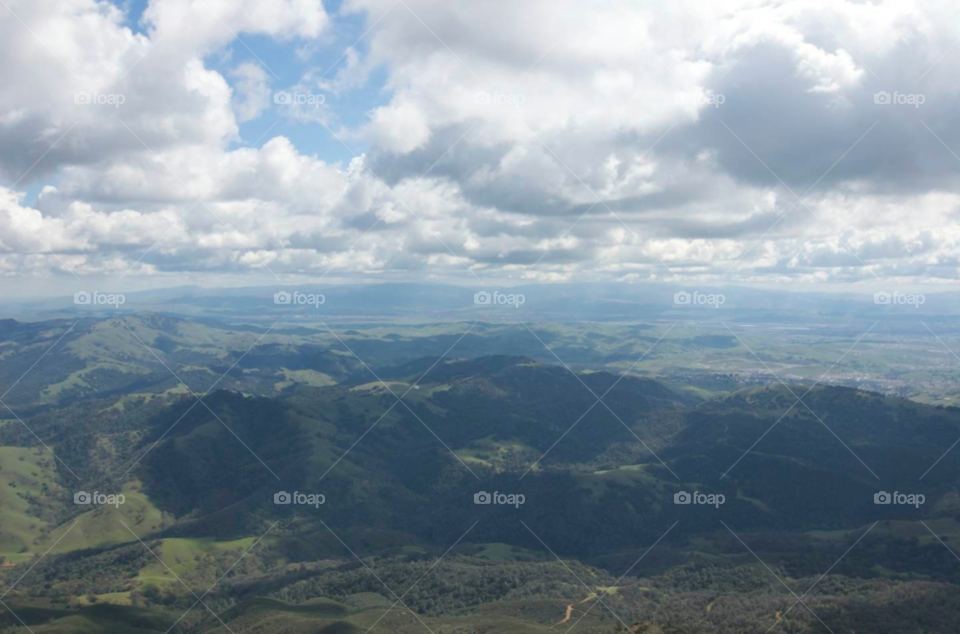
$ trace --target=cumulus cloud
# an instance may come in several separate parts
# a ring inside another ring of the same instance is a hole
[[[131,279],[188,273],[297,275],[309,277],[474,280],[476,275],[515,280],[623,279],[846,283],[889,277],[953,281],[958,275],[957,185],[960,168],[959,88],[948,78],[960,33],[958,9],[944,1],[910,5],[894,2],[673,2],[659,6],[615,0],[591,5],[573,0],[497,0],[468,4],[423,0],[346,0],[334,16],[317,0],[242,1],[150,0],[135,33],[121,7],[98,0],[21,0],[0,13],[0,104],[0,275],[125,274]],[[271,106],[271,87],[316,96],[374,95],[356,116],[343,117],[328,100]],[[298,81],[281,83],[260,60],[224,63],[232,46],[241,52],[271,39],[269,63],[304,66]],[[298,122],[295,132],[269,133],[257,147],[244,146],[243,125],[270,116]],[[326,160],[305,149],[320,134],[342,156],[340,139],[365,149],[356,159]],[[308,62],[319,50],[341,60],[334,68]],[[349,31],[359,23],[360,43]]]
[[[231,74],[235,81],[234,85],[235,109],[238,119],[242,122],[253,120],[260,116],[269,105],[271,92],[267,73],[261,66],[251,63],[245,63],[238,66]]]

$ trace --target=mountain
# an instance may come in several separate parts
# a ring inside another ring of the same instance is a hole
[[[9,394],[13,417],[0,422],[0,553],[8,569],[9,607],[0,622],[44,632],[77,631],[212,631],[230,630],[308,632],[405,631],[539,632],[580,619],[584,631],[742,632],[773,626],[799,596],[815,585],[806,610],[790,610],[784,626],[798,632],[855,629],[904,632],[922,621],[929,632],[950,631],[960,571],[943,547],[960,536],[960,461],[946,451],[960,436],[960,410],[847,387],[776,381],[745,386],[720,375],[696,388],[669,377],[623,375],[609,350],[599,367],[574,350],[594,340],[593,355],[616,333],[648,338],[645,328],[622,326],[573,330],[554,325],[440,325],[416,333],[404,327],[347,330],[230,328],[169,316],[145,314],[70,322],[5,323],[3,338],[12,367],[3,369],[5,379],[36,366]],[[667,350],[729,355],[728,340],[697,339],[684,332],[667,342]],[[80,491],[125,495],[123,504],[85,506],[73,500]],[[524,333],[541,348],[537,356],[498,353]],[[923,497],[922,504],[875,504],[880,491]],[[284,492],[311,503],[276,504]],[[208,597],[177,622],[208,587]],[[702,503],[678,504],[685,491]],[[577,358],[571,368],[553,355]],[[27,571],[32,584],[14,584]]]
[[[712,287],[658,283],[592,283],[530,284],[508,287],[479,283],[466,286],[408,283],[357,284],[285,284],[257,287],[226,288],[189,286],[126,293],[124,304],[118,308],[76,304],[72,296],[0,301],[0,316],[35,319],[154,312],[188,317],[193,320],[268,323],[279,319],[291,323],[348,320],[354,324],[437,323],[479,319],[495,322],[546,320],[565,324],[614,323],[630,320],[685,320],[791,324],[795,326],[808,326],[812,323],[829,323],[842,328],[851,321],[883,319],[894,324],[907,324],[920,313],[927,321],[948,322],[960,306],[954,293],[928,293],[922,306],[876,303],[873,292],[859,294],[787,291],[728,285]],[[282,291],[324,296],[322,304],[278,305],[273,295]],[[524,295],[521,306],[475,303],[474,295],[480,292]],[[676,294],[723,295],[723,304],[711,306],[677,303]]]

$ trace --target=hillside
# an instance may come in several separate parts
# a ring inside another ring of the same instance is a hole
[[[739,632],[768,626],[793,605],[778,578],[800,594],[831,570],[808,600],[817,616],[841,628],[869,622],[878,633],[923,618],[933,631],[952,620],[960,571],[944,554],[944,543],[960,538],[960,463],[944,452],[960,435],[960,411],[845,387],[773,384],[729,389],[714,397],[661,379],[566,367],[527,356],[395,356],[396,337],[343,333],[347,348],[384,346],[367,366],[319,335],[271,331],[250,351],[263,332],[215,329],[180,319],[142,316],[85,323],[7,326],[22,366],[30,348],[64,335],[52,353],[89,369],[67,388],[61,371],[43,372],[17,389],[16,418],[0,426],[0,545],[9,588],[31,565],[30,584],[15,585],[0,621],[13,626],[17,616],[35,632],[167,631],[207,587],[212,593],[175,625],[182,632],[236,631],[337,632],[406,631],[539,632],[583,618],[576,628],[599,633],[628,625],[648,631]],[[123,505],[87,507],[72,502],[77,490],[124,493]],[[873,495],[882,490],[924,495],[923,505],[875,505]],[[798,608],[787,615],[790,632],[820,632],[820,622]],[[275,504],[280,492],[323,495],[323,504]],[[724,497],[718,505],[674,503],[681,491]],[[480,491],[514,497],[511,504],[476,504]],[[877,615],[876,606],[900,605],[897,617]],[[402,606],[387,610],[410,585]]]

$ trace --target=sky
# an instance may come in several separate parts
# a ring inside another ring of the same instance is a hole
[[[945,2],[516,0],[160,0],[115,2],[87,0],[1,0],[0,16],[0,297],[95,290],[136,290],[189,284],[235,286],[288,283],[440,282],[467,285],[584,282],[666,283],[709,286],[735,285],[832,290],[855,288],[954,288],[958,275],[960,5]]]

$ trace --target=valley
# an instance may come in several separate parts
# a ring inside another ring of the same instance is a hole
[[[0,620],[5,629],[53,632],[437,632],[747,632],[779,626],[789,632],[896,631],[921,620],[935,633],[956,618],[960,566],[951,549],[960,536],[960,457],[947,451],[960,437],[960,409],[936,403],[932,393],[912,398],[847,386],[852,367],[874,372],[879,352],[844,354],[854,341],[830,343],[836,374],[791,373],[801,352],[813,363],[807,339],[776,345],[767,335],[697,336],[694,324],[585,325],[458,323],[360,327],[211,324],[171,315],[140,314],[4,324],[3,383],[14,386],[3,399],[10,415],[0,427],[0,550],[3,579]],[[923,495],[922,504],[875,504],[877,493]],[[692,377],[684,358],[727,360]],[[123,503],[99,503],[109,494],[123,495]],[[93,494],[93,503],[76,503],[78,494]]]

